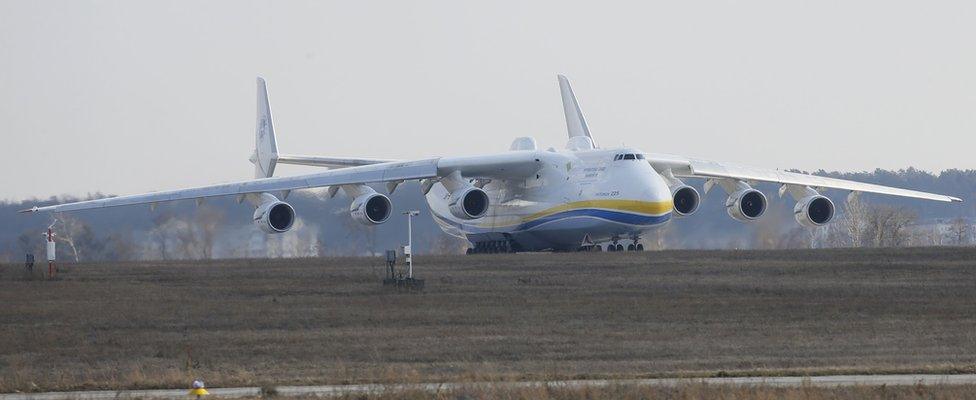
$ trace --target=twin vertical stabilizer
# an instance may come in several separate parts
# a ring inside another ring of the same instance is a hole
[[[558,79],[567,126],[571,147],[577,147],[580,142],[586,141],[586,139],[573,139],[577,137],[583,137],[588,138],[591,144],[593,139],[590,133],[586,122],[577,100],[571,87],[568,79],[563,75],[558,75]]]
[[[262,77],[257,77],[257,107],[255,139],[255,149],[250,161],[255,165],[255,178],[267,178],[272,177],[279,157],[266,81]],[[569,140],[567,147],[575,151],[591,149],[595,147],[594,143],[585,119],[568,79],[563,75],[558,75],[558,79],[568,132]],[[533,140],[531,146],[526,142],[518,142],[518,146],[513,143],[513,150],[528,146],[534,149],[535,145]]]
[[[256,136],[255,152],[251,157],[251,161],[255,166],[255,178],[265,178],[272,177],[277,162],[278,152],[275,136],[272,116],[266,82],[263,78],[257,77],[257,103]]]

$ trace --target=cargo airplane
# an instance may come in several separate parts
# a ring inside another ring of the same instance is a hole
[[[390,194],[404,181],[418,181],[434,218],[444,231],[470,242],[469,253],[485,253],[552,250],[623,251],[643,251],[641,236],[675,218],[693,215],[701,202],[701,194],[683,179],[704,179],[703,192],[717,187],[726,194],[725,207],[730,218],[748,222],[762,217],[767,208],[767,196],[752,186],[761,181],[779,184],[779,196],[789,195],[795,202],[794,217],[801,226],[816,227],[829,223],[835,215],[835,204],[819,192],[826,189],[866,192],[946,202],[962,201],[956,197],[818,176],[664,154],[648,153],[632,147],[600,148],[594,141],[568,80],[560,75],[558,79],[569,137],[565,149],[540,149],[531,136],[514,139],[508,151],[478,156],[442,157],[413,160],[396,160],[279,154],[265,79],[257,78],[256,148],[250,160],[254,165],[256,179],[208,186],[34,207],[21,212],[62,212],[142,204],[154,207],[159,202],[235,195],[238,202],[254,206],[253,223],[269,235],[289,231],[296,219],[296,211],[286,200],[292,190],[326,187],[330,199],[341,192],[350,199],[350,217],[366,225],[382,224],[390,218],[394,208],[390,198],[372,187],[382,183]],[[277,163],[324,167],[325,171],[295,176],[273,177]]]

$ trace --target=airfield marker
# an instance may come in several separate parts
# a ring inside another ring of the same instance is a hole
[[[415,210],[409,211],[403,212],[403,214],[407,216],[408,220],[408,241],[407,245],[404,249],[404,254],[406,261],[408,265],[408,278],[413,279],[412,270],[413,272],[412,263],[412,217],[419,215],[419,211]]]
[[[209,395],[209,392],[205,388],[204,382],[201,380],[195,380],[192,384],[192,388],[188,394],[192,396],[195,395],[198,400],[204,395]]]
[[[54,265],[56,256],[56,248],[55,246],[53,229],[49,227],[45,235],[47,242],[46,244],[47,258],[49,266],[48,275],[49,279],[53,279],[55,274],[55,269]]]

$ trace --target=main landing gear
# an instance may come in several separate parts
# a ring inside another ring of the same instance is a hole
[[[588,245],[584,246],[580,246],[577,250],[579,252],[602,252],[603,250],[602,246],[600,245]]]
[[[644,251],[644,246],[641,242],[639,237],[630,240],[630,243],[626,247],[616,238],[606,245],[606,251],[609,252],[636,251]],[[600,245],[593,245],[591,246],[581,246],[577,251],[604,251]]]
[[[466,254],[484,254],[507,253],[515,253],[517,250],[515,245],[511,241],[505,240],[500,240],[496,241],[492,241],[476,242],[474,248],[469,248],[466,250]]]

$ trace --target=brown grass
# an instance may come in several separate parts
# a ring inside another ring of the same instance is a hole
[[[56,281],[24,278],[21,265],[0,265],[0,391],[184,387],[191,378],[201,377],[211,386],[257,386],[323,383],[512,380],[618,377],[770,375],[863,372],[976,372],[976,250],[964,248],[804,251],[691,251],[602,254],[533,254],[417,258],[419,272],[428,282],[423,294],[394,293],[381,287],[382,259],[235,260],[231,261],[70,265]]]
[[[373,395],[346,395],[338,398],[364,400],[423,399],[454,400],[459,399],[473,400],[480,399],[545,400],[605,399],[624,400],[653,399],[714,399],[735,400],[739,399],[776,400],[816,400],[829,399],[876,400],[939,399],[976,399],[976,386],[897,386],[891,387],[877,386],[839,387],[828,388],[814,387],[787,388],[764,386],[745,386],[688,384],[674,387],[620,386],[582,388],[576,389],[538,387],[534,388],[501,389],[493,388],[472,388],[436,393],[417,391],[394,391]]]

